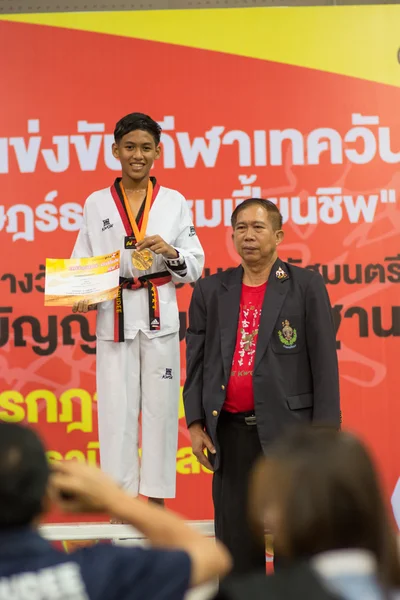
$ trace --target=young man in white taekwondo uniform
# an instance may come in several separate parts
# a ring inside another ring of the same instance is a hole
[[[121,161],[122,175],[111,187],[95,192],[85,201],[83,223],[71,256],[80,258],[104,255],[120,249],[121,259],[119,296],[116,300],[100,303],[97,307],[97,369],[98,418],[101,467],[133,495],[141,494],[162,505],[165,498],[175,497],[180,379],[179,316],[174,282],[195,282],[201,275],[204,264],[204,253],[195,231],[186,200],[179,192],[160,186],[150,172],[154,162],[160,155],[160,125],[143,113],[134,113],[124,117],[117,123],[114,133],[113,155]],[[141,410],[142,428],[142,454],[140,468],[138,453],[138,419]],[[73,311],[84,312],[93,308],[83,301],[74,305]]]

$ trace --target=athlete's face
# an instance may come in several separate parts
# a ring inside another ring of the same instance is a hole
[[[160,145],[156,145],[155,141],[151,133],[141,130],[134,130],[124,136],[118,143],[113,143],[113,154],[121,163],[122,171],[133,180],[141,180],[148,176],[155,160],[159,158],[161,151]]]

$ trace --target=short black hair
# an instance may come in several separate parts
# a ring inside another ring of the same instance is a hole
[[[49,477],[49,467],[44,447],[38,436],[33,430],[18,424],[0,422],[0,529],[8,529],[30,525],[43,511],[43,501],[46,493]]]
[[[150,133],[153,137],[157,146],[159,145],[161,137],[161,132],[162,130],[159,124],[146,114],[135,112],[125,116],[117,122],[114,132],[114,137],[116,144],[127,134],[136,130],[141,130]]]
[[[245,200],[236,207],[231,216],[231,223],[233,228],[235,228],[237,221],[239,215],[241,211],[253,205],[259,205],[265,209],[268,212],[273,230],[276,231],[282,229],[282,216],[278,208],[272,201],[260,198],[250,198]]]

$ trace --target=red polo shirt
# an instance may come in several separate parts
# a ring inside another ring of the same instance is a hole
[[[253,380],[252,378],[260,318],[267,282],[262,285],[254,287],[242,284],[241,301],[236,343],[231,372],[227,387],[226,399],[222,409],[231,412],[246,412],[254,410]]]

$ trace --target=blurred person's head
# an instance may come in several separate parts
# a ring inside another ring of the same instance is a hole
[[[368,550],[375,556],[382,580],[393,586],[400,586],[400,573],[395,534],[392,528],[373,463],[364,445],[352,434],[331,429],[303,428],[290,431],[271,447],[267,458],[261,460],[254,471],[251,492],[252,518],[259,525],[261,520],[273,533],[275,550],[282,557],[291,560],[306,560],[321,552],[354,548]]]
[[[0,423],[0,530],[16,528],[35,524],[46,507],[47,490],[49,478],[49,468],[44,448],[39,438],[34,431],[23,426],[10,423]]]

